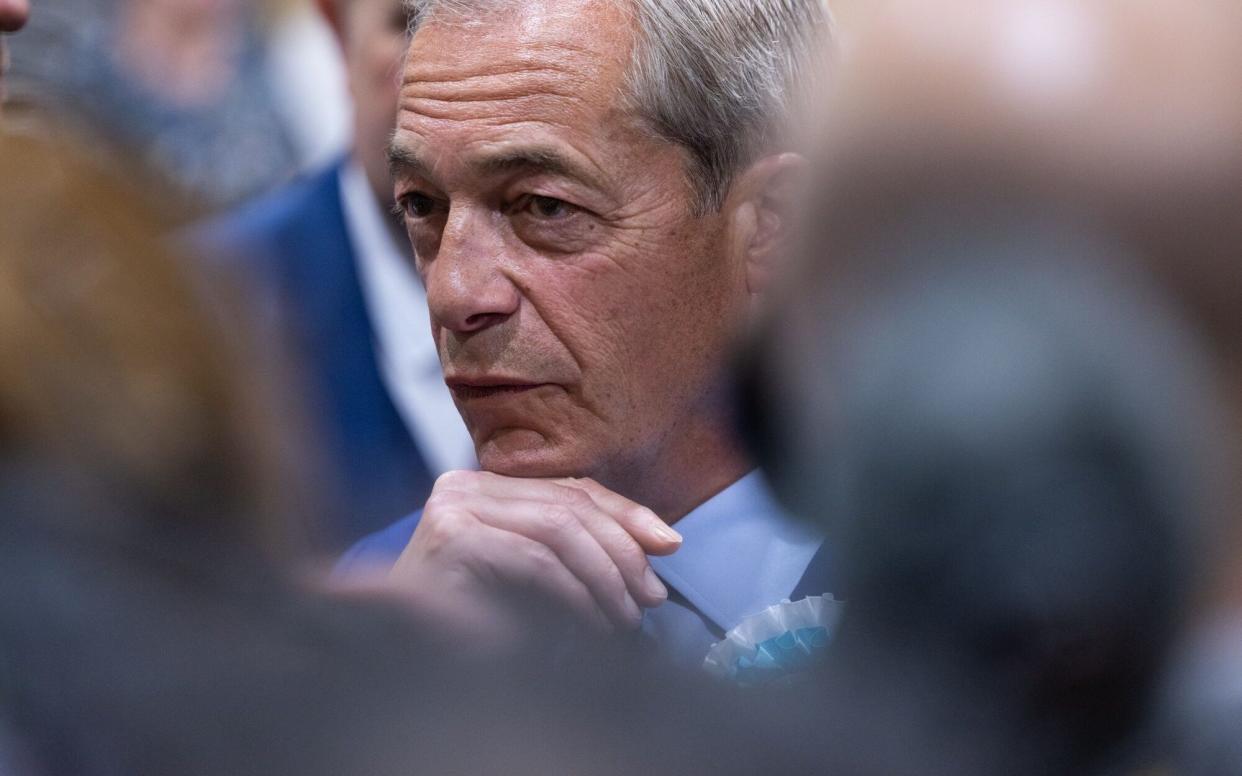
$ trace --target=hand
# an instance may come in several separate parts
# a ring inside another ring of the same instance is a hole
[[[415,533],[390,574],[389,581],[413,596],[411,602],[449,617],[448,627],[466,628],[474,635],[513,638],[533,614],[561,613],[599,634],[635,629],[641,621],[641,607],[656,607],[667,598],[667,591],[649,565],[646,554],[667,555],[679,549],[682,538],[650,510],[587,479],[518,479],[485,472],[457,471],[439,477]]]

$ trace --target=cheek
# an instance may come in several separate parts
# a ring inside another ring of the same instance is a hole
[[[595,398],[610,403],[652,400],[639,396],[626,400],[627,394],[644,392],[649,384],[669,381],[674,375],[685,378],[681,382],[694,383],[721,358],[736,316],[738,278],[733,278],[719,252],[690,239],[637,242],[620,251],[581,257],[573,266],[560,268],[557,280],[543,279],[544,318],[582,365]]]

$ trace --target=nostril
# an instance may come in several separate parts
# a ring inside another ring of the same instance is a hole
[[[465,322],[467,330],[476,330],[483,329],[501,322],[507,316],[497,313],[479,313],[468,316]]]

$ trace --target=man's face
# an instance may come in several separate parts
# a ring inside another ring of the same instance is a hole
[[[355,151],[381,201],[388,201],[391,191],[386,152],[389,138],[394,126],[402,57],[406,42],[407,19],[400,0],[344,0],[340,31],[355,114]]]
[[[591,476],[619,490],[668,465],[670,455],[705,455],[705,450],[680,450],[722,423],[715,407],[715,377],[737,317],[748,302],[744,269],[727,254],[723,215],[694,216],[683,150],[646,132],[623,106],[623,82],[634,38],[630,23],[612,4],[587,0],[543,0],[523,5],[519,13],[496,12],[475,25],[430,20],[415,36],[407,59],[393,150],[395,190],[428,292],[433,332],[448,381],[485,469],[516,476]]]
[[[29,0],[0,0],[0,34],[15,32],[21,29],[26,23],[29,13]],[[3,38],[0,36],[0,110],[3,106],[4,94],[3,79],[8,66],[8,54]]]

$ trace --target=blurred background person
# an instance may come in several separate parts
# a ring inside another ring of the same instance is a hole
[[[88,136],[90,145],[130,163],[135,161],[167,178],[168,213],[182,218],[211,211],[269,188],[293,175],[298,159],[266,69],[269,32],[280,8],[277,2],[248,3],[241,0],[45,0],[23,35],[12,42],[11,112],[38,119],[44,130],[54,128]]]
[[[346,73],[336,37],[315,0],[274,0],[276,9],[268,35],[267,74],[273,86],[275,97],[296,148],[301,173],[315,171],[336,160],[346,152],[352,132],[353,116]]]
[[[331,528],[331,543],[343,547],[423,505],[437,476],[449,470],[476,468],[472,443],[448,392],[431,335],[426,294],[414,270],[409,241],[392,210],[392,188],[386,150],[396,119],[398,86],[408,21],[400,0],[321,0],[318,5],[341,45],[354,109],[353,142],[349,155],[201,229],[197,240],[206,254],[227,255],[231,269],[258,290],[261,309],[257,326],[281,331],[303,369],[306,396],[326,442],[325,467],[336,478],[340,518]]]

